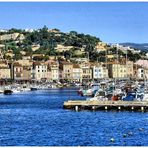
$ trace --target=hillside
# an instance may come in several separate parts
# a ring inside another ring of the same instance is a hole
[[[14,54],[17,54],[16,58],[21,58],[21,54],[20,51],[24,51],[30,54],[45,54],[46,56],[57,55],[61,55],[66,57],[67,58],[71,56],[76,51],[82,51],[82,53],[90,52],[94,51],[96,45],[101,41],[99,38],[87,34],[79,33],[75,32],[77,31],[71,31],[67,33],[62,32],[58,29],[53,29],[49,30],[45,25],[43,28],[29,32],[24,30],[16,29],[11,29],[6,32],[2,32],[0,33],[1,37],[0,44],[5,45],[4,51],[5,50],[6,51],[10,49],[13,50]],[[24,37],[23,41],[22,39],[21,41],[19,36],[12,39],[11,40],[11,36],[17,33]],[[81,56],[87,56],[82,54]]]
[[[49,56],[65,57],[67,61],[71,58],[89,58],[89,60],[93,62],[93,61],[104,62],[106,61],[106,50],[107,50],[109,55],[114,58],[108,58],[107,60],[110,61],[115,61],[117,57],[116,55],[117,51],[117,48],[112,47],[106,43],[104,44],[98,37],[92,36],[88,34],[79,33],[75,31],[71,31],[67,33],[62,32],[58,29],[48,29],[45,25],[43,28],[35,30],[25,31],[27,30],[15,29],[13,28],[5,32],[0,32],[0,50],[2,50],[4,59],[11,60],[25,59],[27,58],[39,61],[40,60],[44,60],[45,61],[49,59]],[[139,59],[144,56],[145,56],[145,53],[139,52],[141,53],[137,53],[129,51],[128,51],[127,55],[130,61],[135,61]],[[137,47],[145,51],[147,46],[148,48],[148,44],[141,44],[141,47],[139,44],[129,43],[120,43],[125,46],[130,46],[134,48],[138,49]],[[121,48],[118,52],[119,56],[119,59],[125,59],[126,55],[124,50],[122,49]],[[98,48],[98,44],[101,44]],[[38,55],[37,57],[34,55]]]

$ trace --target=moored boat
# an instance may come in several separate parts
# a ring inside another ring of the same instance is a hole
[[[12,90],[6,89],[8,90],[4,90],[3,94],[4,92],[4,95],[10,95],[14,92]]]
[[[39,90],[35,87],[32,87],[30,88],[32,92],[33,91]]]

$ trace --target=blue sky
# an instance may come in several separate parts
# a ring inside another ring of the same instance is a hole
[[[64,32],[68,32],[73,30],[81,33],[90,34],[99,37],[103,41],[110,43],[130,42],[141,43],[148,43],[148,2],[88,2],[0,2],[0,29],[21,28],[25,29],[26,28],[42,28],[45,24],[49,28],[57,28]]]

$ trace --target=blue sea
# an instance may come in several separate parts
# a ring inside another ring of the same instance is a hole
[[[143,112],[113,111],[82,111],[76,112],[72,110],[67,110],[63,109],[63,105],[64,101],[71,99],[80,99],[82,100],[86,98],[78,96],[76,89],[50,89],[52,90],[32,91],[9,95],[0,95],[0,146],[148,146],[148,113]]]

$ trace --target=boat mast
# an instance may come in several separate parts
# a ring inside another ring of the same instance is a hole
[[[127,68],[127,48],[126,51],[126,76],[128,79]]]
[[[107,70],[107,48],[106,50],[105,54],[106,53],[105,60],[106,66],[105,64]],[[106,81],[106,75],[105,77],[105,83]]]

